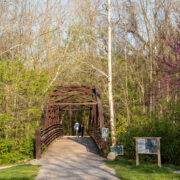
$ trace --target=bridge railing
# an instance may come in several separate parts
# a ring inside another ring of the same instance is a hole
[[[46,128],[44,128],[40,130],[36,130],[36,159],[42,158],[41,157],[41,155],[44,150],[49,146],[51,142],[60,136],[64,135],[63,134],[63,128],[61,124],[54,124]]]
[[[107,155],[108,147],[108,141],[106,139],[102,138],[102,132],[100,128],[98,128],[92,127],[91,130],[91,136],[94,140],[98,148],[104,157],[105,156]]]
[[[104,121],[103,110],[102,106],[101,99],[98,87],[95,87],[95,94],[97,102],[97,106],[95,107],[96,109],[94,114],[94,118],[92,116],[92,120],[93,119],[95,119],[95,123],[93,123],[93,126],[91,128],[91,137],[93,138],[97,145],[99,149],[103,154],[103,156],[106,156],[107,155],[108,147],[108,140],[103,138],[102,137],[102,128],[106,127],[105,126]]]

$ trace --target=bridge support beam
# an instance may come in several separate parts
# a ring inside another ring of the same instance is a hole
[[[41,157],[41,130],[36,130],[36,135],[35,133],[36,141],[36,159],[40,159]]]

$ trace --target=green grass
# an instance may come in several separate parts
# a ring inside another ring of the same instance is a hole
[[[180,170],[180,167],[175,166],[167,164],[163,165],[160,169],[156,164],[148,163],[142,163],[141,161],[139,166],[137,166],[135,165],[135,161],[132,161],[124,159],[120,157],[117,157],[116,160],[112,161],[106,161],[107,166],[108,166],[115,169],[117,176],[122,180],[180,180],[180,174],[174,174],[173,171],[178,170]]]
[[[3,169],[0,170],[0,180],[34,180],[35,178],[38,174],[40,166],[27,164],[25,165],[20,165],[9,168]]]

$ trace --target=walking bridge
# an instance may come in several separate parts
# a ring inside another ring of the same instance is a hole
[[[85,110],[89,109],[90,113],[91,131],[90,135],[95,142],[99,150],[105,156],[106,149],[108,148],[108,142],[102,138],[102,128],[105,128],[103,114],[102,105],[98,88],[94,86],[58,86],[52,93],[47,100],[45,105],[41,123],[41,129],[36,130],[36,159],[40,159],[43,152],[54,140],[59,138],[59,137],[63,136],[63,123],[61,117],[62,112],[65,111],[73,110],[72,106],[76,108],[82,106],[86,107]]]

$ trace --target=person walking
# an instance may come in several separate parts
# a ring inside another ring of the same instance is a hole
[[[84,124],[82,124],[81,129],[81,137],[85,136],[84,135]]]
[[[81,133],[81,125],[80,123],[78,133]]]
[[[76,122],[74,126],[74,130],[76,134],[76,137],[79,137],[79,134],[78,133],[80,124],[77,122]]]

